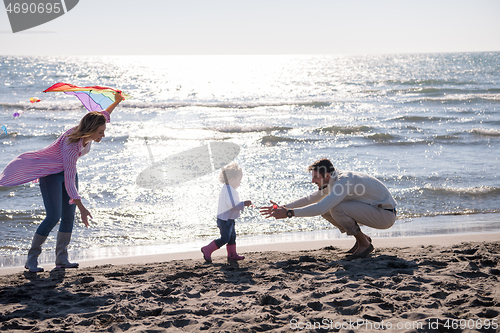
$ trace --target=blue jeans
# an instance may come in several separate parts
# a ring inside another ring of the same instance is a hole
[[[76,208],[76,204],[70,205],[69,202],[70,198],[65,188],[64,179],[64,171],[57,174],[53,174],[40,178],[40,188],[46,212],[46,217],[35,232],[42,236],[48,236],[51,231],[61,219],[59,230],[60,232],[71,233],[74,225],[74,217]],[[77,190],[78,188],[78,176],[76,175],[75,181]]]
[[[220,238],[215,240],[216,245],[220,248],[221,247],[226,244],[231,245],[237,244],[235,242],[236,237],[235,226],[235,221],[234,219],[230,219],[226,221],[219,219],[217,219],[217,226],[219,227],[221,236]]]

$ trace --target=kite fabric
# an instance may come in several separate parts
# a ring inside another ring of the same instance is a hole
[[[114,94],[116,92],[120,93],[124,99],[131,97],[119,90],[107,87],[96,86],[80,87],[71,84],[63,83],[57,83],[42,92],[63,92],[66,94],[75,96],[81,101],[88,111],[102,111],[107,109],[115,101]]]

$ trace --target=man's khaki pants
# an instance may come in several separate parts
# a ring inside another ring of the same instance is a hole
[[[357,201],[344,201],[339,204],[326,213],[321,216],[338,228],[343,233],[347,233],[347,235],[356,235],[360,232],[359,224],[371,227],[377,229],[388,229],[396,222],[396,215],[392,212],[379,207],[375,207],[371,205]]]

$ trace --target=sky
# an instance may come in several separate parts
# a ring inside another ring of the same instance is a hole
[[[210,54],[377,54],[500,51],[500,0],[421,0],[417,1],[401,0],[250,0],[145,0],[141,1],[125,0],[80,0],[76,7],[57,19],[23,32],[13,33],[4,6],[0,7],[0,55],[187,55]]]

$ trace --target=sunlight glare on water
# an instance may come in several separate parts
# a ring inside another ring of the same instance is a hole
[[[242,200],[250,199],[258,206],[266,205],[270,199],[283,204],[310,193],[315,189],[305,167],[320,157],[330,157],[338,169],[364,171],[384,181],[398,202],[398,234],[415,229],[411,221],[438,216],[499,213],[500,185],[498,180],[500,75],[499,53],[482,53],[348,56],[322,55],[221,56],[0,57],[0,122],[8,127],[9,135],[0,137],[0,169],[21,153],[46,147],[77,122],[86,112],[73,96],[41,92],[58,81],[83,86],[96,85],[116,87],[133,96],[116,109],[102,142],[92,144],[92,151],[78,161],[81,196],[96,219],[91,229],[84,229],[78,222],[72,244],[75,251],[95,247],[159,245],[208,240],[218,235],[215,219],[220,185],[217,172],[190,179],[180,185],[152,190],[139,187],[135,180],[144,169],[171,156],[215,141],[235,143],[242,149],[236,160],[243,169],[244,177],[239,192]],[[1,241],[9,247],[0,254],[23,254],[29,245],[30,238],[45,214],[38,185],[27,184],[0,190]],[[333,229],[331,225],[320,218],[298,218],[282,220],[263,219],[256,209],[247,209],[242,214],[237,227],[239,236],[274,235],[292,232]],[[29,97],[41,98],[42,102],[30,106]],[[21,111],[21,117],[11,119],[14,111]]]

